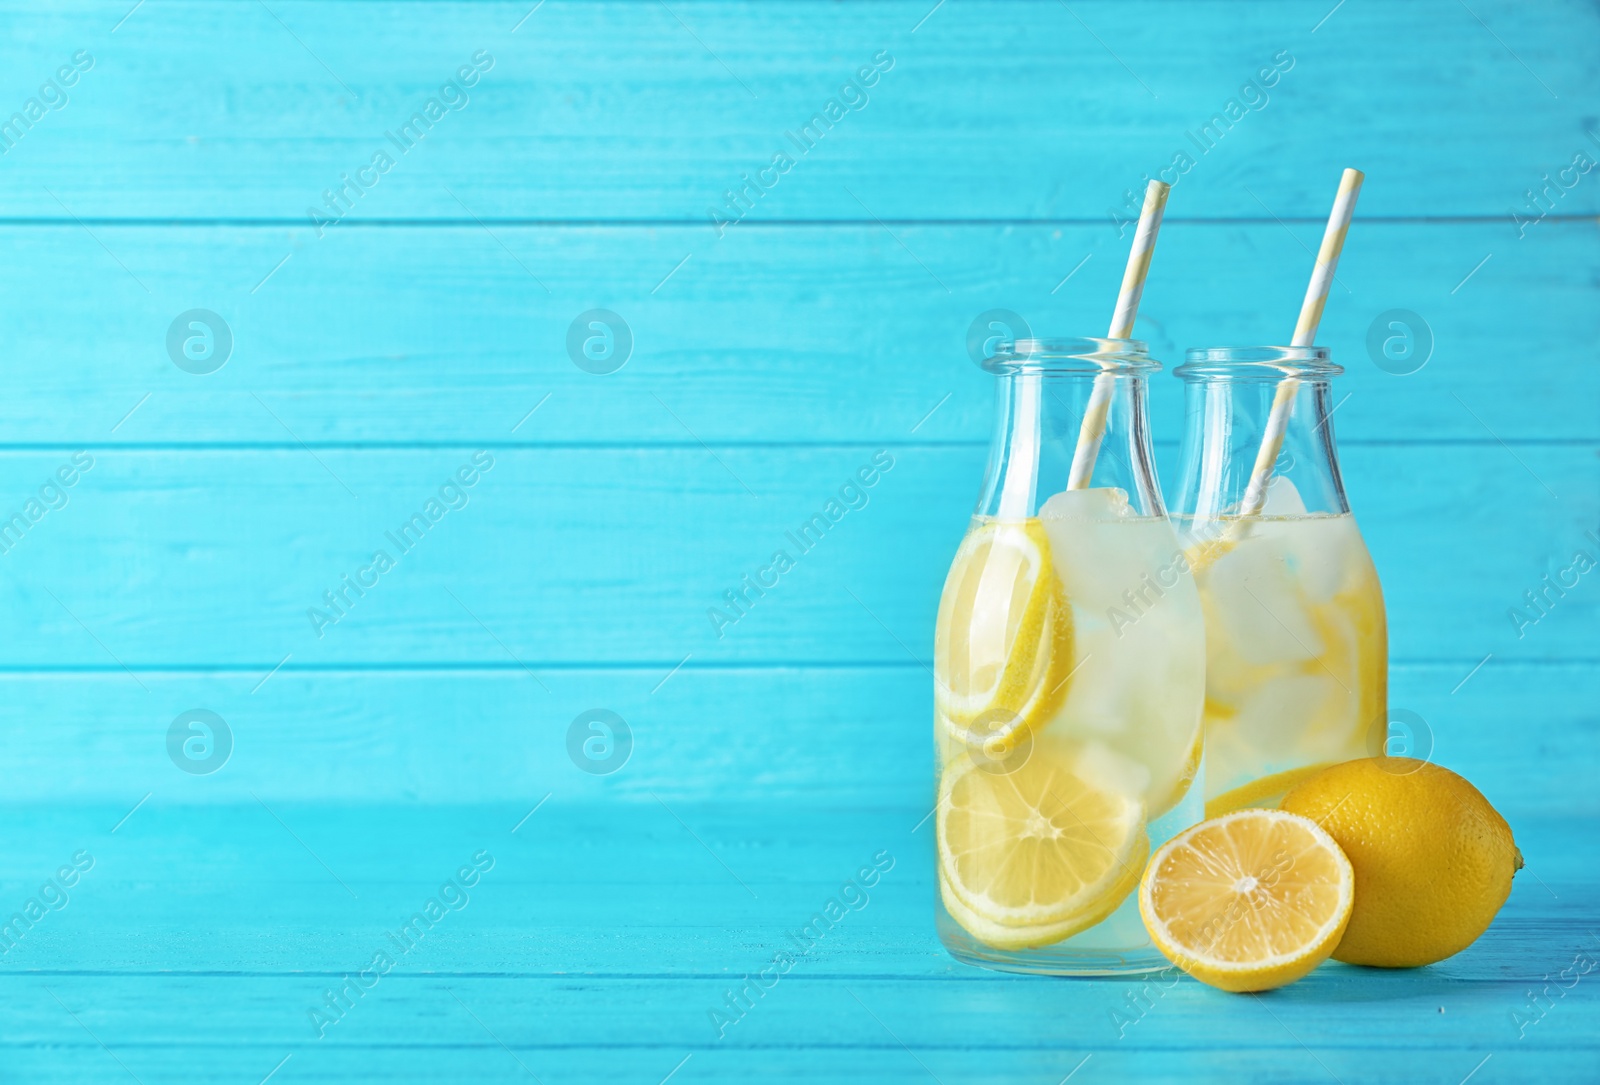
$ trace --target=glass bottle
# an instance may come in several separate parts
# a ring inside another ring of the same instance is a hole
[[[1204,634],[1198,594],[1157,485],[1146,413],[1147,377],[1160,368],[1140,341],[1097,339],[1028,339],[1008,345],[984,364],[998,379],[996,424],[987,471],[974,517],[952,565],[940,602],[935,646],[936,862],[939,873],[937,927],[945,947],[959,959],[997,969],[1055,974],[1099,974],[1153,971],[1168,965],[1148,940],[1137,909],[1137,885],[1151,849],[1202,817]],[[1072,472],[1085,417],[1105,420],[1095,457]]]
[[[1375,569],[1346,499],[1334,443],[1330,380],[1343,372],[1323,347],[1192,348],[1176,374],[1185,381],[1186,419],[1176,514],[1205,611],[1208,660],[1206,708],[1207,752],[1206,809],[1208,817],[1247,806],[1274,805],[1292,785],[1326,765],[1379,752],[1387,737],[1387,644],[1385,608]],[[1287,380],[1297,382],[1280,451],[1258,513],[1240,515],[1277,388]]]

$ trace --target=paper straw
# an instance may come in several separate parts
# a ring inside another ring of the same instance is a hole
[[[1153,179],[1148,185],[1138,225],[1108,334],[1109,339],[1127,339],[1131,336],[1171,185]],[[1068,481],[1068,489],[1083,489],[1089,483],[1104,433],[1115,380],[1108,372],[1096,378],[1083,418]]]
[[[1345,169],[1299,315],[1291,346],[1306,347],[1313,344],[1364,177],[1360,170]],[[1240,510],[1242,516],[1258,514],[1264,504],[1274,465],[1280,453],[1299,384],[1296,378],[1287,378],[1278,385],[1258,453]]]

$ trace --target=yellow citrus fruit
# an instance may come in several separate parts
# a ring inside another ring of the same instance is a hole
[[[935,691],[937,708],[953,736],[974,750],[1011,739],[1017,731],[1034,727],[1060,704],[1071,669],[1073,641],[1071,611],[1051,562],[1048,539],[1039,519],[982,522],[964,539],[947,577],[938,612],[935,649]]]
[[[1349,963],[1386,967],[1412,967],[1434,963],[1465,949],[1485,931],[1509,895],[1514,872],[1524,865],[1508,824],[1481,794],[1461,776],[1439,766],[1410,758],[1377,757],[1353,760],[1329,768],[1293,788],[1284,798],[1281,808],[1316,820],[1341,846],[1355,870],[1355,911],[1333,958]]]
[[[992,945],[1035,945],[1060,940],[1103,919],[1132,891],[1149,849],[1141,802],[1098,787],[1072,772],[1068,763],[1048,749],[1033,749],[1024,764],[1009,770],[962,755],[948,765],[942,778],[936,820],[941,885],[952,916],[975,937]]]
[[[1123,872],[1123,878],[1104,894],[1099,902],[1084,912],[1058,922],[1031,926],[1008,926],[988,920],[970,908],[957,896],[942,872],[940,876],[941,896],[947,911],[956,922],[979,941],[993,948],[1011,950],[1040,947],[1055,943],[1091,927],[1110,916],[1137,887],[1143,865],[1130,863]]]
[[[1263,806],[1277,807],[1285,794],[1297,784],[1327,768],[1329,763],[1324,763],[1281,772],[1258,778],[1242,786],[1207,800],[1205,807],[1205,817],[1217,817],[1246,807]]]
[[[1170,839],[1153,855],[1140,887],[1139,906],[1148,934],[1164,955],[1195,978],[1226,991],[1245,992],[1272,989],[1301,978],[1330,956],[1351,917],[1356,875],[1334,839],[1309,819],[1275,810],[1248,809],[1197,824]]]

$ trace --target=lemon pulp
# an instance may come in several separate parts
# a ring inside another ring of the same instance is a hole
[[[1246,809],[1192,826],[1169,841],[1153,855],[1140,888],[1139,908],[1152,941],[1169,959],[1199,980],[1225,990],[1240,992],[1272,989],[1302,977],[1333,953],[1350,919],[1354,896],[1354,873],[1349,861],[1331,836],[1310,819],[1278,810]]]
[[[949,573],[939,609],[935,649],[935,703],[953,736],[971,747],[980,747],[1035,725],[1050,714],[1061,699],[1072,658],[1072,614],[1051,563],[1049,545],[1039,520],[983,522],[965,538]]]
[[[1132,891],[1149,850],[1142,804],[1115,791],[1103,789],[1071,771],[1070,764],[1048,750],[1035,750],[1025,763],[1009,772],[995,771],[965,756],[947,766],[936,815],[941,883],[953,917],[976,937],[989,943],[1042,944],[1064,938],[1103,919]]]

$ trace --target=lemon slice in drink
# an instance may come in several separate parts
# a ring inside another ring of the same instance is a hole
[[[1055,943],[1089,928],[1110,916],[1137,887],[1142,868],[1135,863],[1126,868],[1125,878],[1106,894],[1098,905],[1085,912],[1055,923],[1027,926],[1006,926],[987,919],[967,906],[955,893],[944,876],[940,876],[941,897],[947,911],[956,922],[977,940],[995,949],[1012,950],[1041,947]]]
[[[1340,942],[1350,918],[1354,899],[1354,874],[1350,862],[1333,838],[1310,819],[1278,810],[1246,809],[1193,826],[1168,841],[1153,855],[1139,890],[1139,910],[1154,944],[1175,964],[1201,981],[1227,991],[1246,992],[1271,989],[1299,979],[1327,959]]]
[[[973,749],[1006,741],[1019,729],[1033,727],[1060,704],[1072,664],[1072,625],[1070,608],[1052,565],[1048,540],[1040,520],[982,522],[963,542],[949,572],[940,603],[935,643],[935,693],[940,715],[954,736]]]
[[[941,882],[951,916],[977,938],[992,945],[1036,945],[1065,938],[1102,920],[1134,889],[1149,848],[1141,802],[1101,788],[1072,772],[1070,765],[1050,749],[1034,748],[1024,762],[1008,771],[964,755],[947,766],[941,784],[936,824]]]

